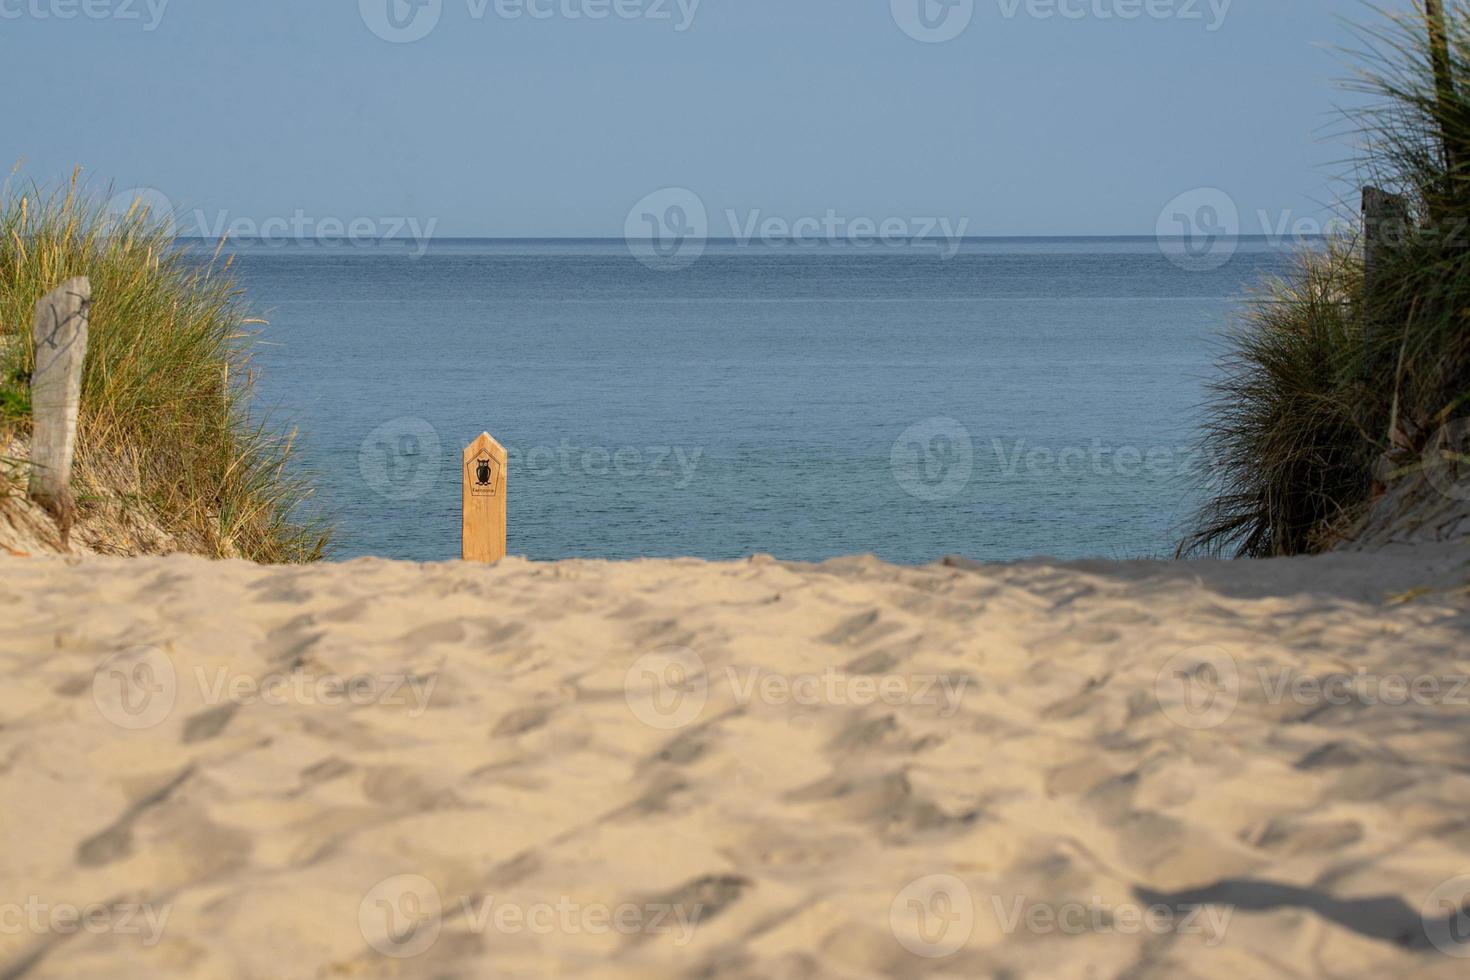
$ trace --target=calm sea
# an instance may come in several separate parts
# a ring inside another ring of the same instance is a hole
[[[1202,395],[1232,309],[1250,283],[1290,261],[1283,248],[1247,240],[1220,269],[1190,269],[1169,259],[1153,239],[969,240],[949,259],[934,248],[712,244],[694,265],[674,272],[647,268],[619,241],[439,241],[422,254],[414,244],[235,243],[237,270],[253,302],[270,321],[261,336],[255,409],[274,425],[300,428],[300,462],[320,490],[316,504],[337,520],[334,558],[368,555],[426,560],[458,557],[459,451],[484,429],[510,449],[510,548],[531,558],[677,556],[729,559],[762,552],[805,561],[868,551],[899,562],[925,562],[953,552],[988,561],[1035,555],[1128,557],[1170,553],[1193,506],[1194,449]]]

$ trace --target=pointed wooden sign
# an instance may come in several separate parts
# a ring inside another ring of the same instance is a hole
[[[489,433],[483,433],[466,447],[463,454],[463,500],[462,557],[464,561],[497,562],[507,554],[507,452]]]

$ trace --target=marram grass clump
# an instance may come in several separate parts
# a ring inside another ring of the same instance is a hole
[[[1357,89],[1372,100],[1352,118],[1363,149],[1359,180],[1403,197],[1405,218],[1376,237],[1372,275],[1364,276],[1364,239],[1333,242],[1324,253],[1304,255],[1292,275],[1269,284],[1248,302],[1208,408],[1204,446],[1212,461],[1206,488],[1212,498],[1180,553],[1265,557],[1317,552],[1340,542],[1389,484],[1437,465],[1447,433],[1459,431],[1470,414],[1470,86],[1470,1],[1458,0],[1385,16],[1381,26],[1364,30]]]
[[[1307,553],[1320,549],[1331,530],[1351,518],[1368,495],[1376,450],[1360,427],[1360,388],[1365,384],[1362,317],[1358,302],[1362,265],[1349,243],[1334,242],[1322,251],[1302,252],[1289,276],[1268,280],[1250,297],[1233,334],[1206,420],[1204,438],[1213,497],[1198,519],[1197,530],[1182,550],[1256,557]]]
[[[72,275],[90,277],[92,298],[74,484],[82,516],[100,499],[141,505],[184,549],[218,557],[238,557],[268,563],[312,561],[322,556],[327,530],[313,519],[297,518],[310,489],[287,472],[292,440],[276,436],[248,415],[250,327],[261,322],[252,318],[224,260],[187,254],[170,232],[169,219],[136,206],[125,215],[114,214],[74,181],[62,191],[7,191],[0,201],[0,436],[26,434],[30,424],[27,381],[34,360],[31,325],[36,300]]]

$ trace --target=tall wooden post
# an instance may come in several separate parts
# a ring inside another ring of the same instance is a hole
[[[1394,284],[1385,274],[1396,253],[1404,248],[1412,231],[1410,205],[1406,198],[1370,186],[1363,189],[1363,278],[1362,289],[1364,354],[1362,368],[1365,378],[1376,384],[1383,374],[1389,354],[1385,347],[1401,330],[1399,303]],[[1380,458],[1373,470],[1372,494],[1375,499],[1386,490],[1389,474],[1395,467],[1390,453]],[[1388,437],[1393,448],[1407,447],[1411,440],[1406,431],[1409,421],[1396,412]]]
[[[462,466],[463,491],[462,560],[494,563],[504,558],[507,552],[507,479],[508,457],[506,450],[488,433],[483,433],[464,449]]]
[[[1368,185],[1363,190],[1362,202],[1364,258],[1363,299],[1365,310],[1365,344],[1371,356],[1381,339],[1380,334],[1392,326],[1384,321],[1392,298],[1392,284],[1384,281],[1384,267],[1392,261],[1392,256],[1407,243],[1411,225],[1409,203],[1405,198]],[[1371,372],[1374,365],[1365,359],[1365,368]]]
[[[1453,196],[1458,191],[1459,168],[1462,163],[1459,142],[1465,135],[1456,128],[1461,123],[1450,116],[1456,101],[1455,83],[1443,0],[1425,0],[1425,12],[1429,34],[1430,53],[1437,95],[1438,123],[1440,127],[1445,162],[1449,175],[1449,186],[1445,189]]]
[[[83,367],[88,340],[88,324],[91,299],[89,278],[71,278],[37,301],[33,328],[35,358],[31,382],[32,414],[29,495],[55,516],[60,526],[63,547],[67,547],[75,510],[70,485],[79,413]]]
[[[1406,243],[1410,230],[1410,211],[1407,199],[1372,186],[1363,188],[1362,207],[1364,239],[1364,270],[1366,291],[1373,295],[1380,287],[1380,280],[1384,265],[1392,254]]]

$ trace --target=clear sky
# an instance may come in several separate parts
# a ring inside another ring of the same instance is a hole
[[[968,235],[1152,234],[1166,202],[1197,187],[1223,188],[1239,207],[1243,233],[1258,233],[1260,211],[1273,223],[1315,216],[1337,196],[1347,148],[1334,134],[1347,66],[1329,48],[1350,43],[1340,17],[1371,18],[1369,10],[1342,0],[498,0],[0,0],[0,156],[30,179],[58,181],[77,163],[104,185],[156,188],[178,207],[217,218],[415,219],[445,236],[619,236],[634,202],[664,187],[690,188],[709,206],[712,236],[727,233],[726,210],[747,216],[968,219]]]

